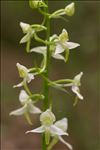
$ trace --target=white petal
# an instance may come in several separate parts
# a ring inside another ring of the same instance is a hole
[[[72,87],[72,91],[77,95],[79,99],[83,100],[83,96],[79,93],[79,89],[78,86],[73,85]]]
[[[23,86],[23,82],[22,82],[18,84],[13,86],[13,88],[19,87]]]
[[[27,82],[30,83],[32,79],[33,80],[34,79],[34,75],[32,73],[28,73],[27,77],[26,78]]]
[[[32,104],[32,102],[28,103],[28,106],[27,106],[30,113],[37,114],[41,113],[42,111],[37,107]]]
[[[67,142],[60,136],[59,135],[59,140],[64,144],[71,150],[73,149],[71,145]]]
[[[83,74],[83,72],[81,72],[73,78],[75,79],[73,80],[80,81],[81,78]]]
[[[26,132],[27,133],[31,133],[29,132],[36,133],[41,133],[45,132],[44,126],[41,126],[37,128]]]
[[[56,126],[64,131],[64,132],[67,131],[68,126],[68,122],[67,118],[63,118],[63,119],[56,121],[55,126]]]
[[[72,42],[66,42],[68,49],[73,49],[79,46],[80,46],[80,44]]]
[[[40,47],[36,47],[30,50],[30,52],[34,52],[42,54],[45,54],[46,52],[46,48],[47,50],[46,46],[38,46]]]
[[[57,135],[67,135],[69,134],[65,132],[61,129],[54,125],[51,125],[50,127],[50,131],[52,135],[52,136]]]
[[[26,23],[20,22],[20,26],[22,29],[23,33],[27,33],[30,27],[30,25]]]
[[[64,52],[64,49],[61,44],[57,44],[56,49],[54,54],[56,55],[57,54]]]
[[[31,35],[32,34],[28,33],[20,40],[20,43],[25,43],[29,41],[31,37]]]
[[[55,54],[57,55],[53,54],[52,57],[56,59],[64,60],[65,62],[65,60],[64,56],[63,56],[59,54]]]
[[[10,115],[17,115],[15,116],[23,115],[26,111],[26,106],[23,106],[23,107],[11,112]]]
[[[28,71],[28,69],[24,66],[18,63],[16,65],[19,71],[22,70],[27,73]]]
[[[26,102],[29,97],[25,90],[21,90],[21,91],[19,95],[19,101],[23,104]]]

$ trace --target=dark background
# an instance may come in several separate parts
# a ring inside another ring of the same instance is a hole
[[[100,29],[99,20],[99,9],[100,1],[75,1],[76,9],[75,15],[72,17],[65,17],[69,20],[67,23],[62,20],[57,19],[52,21],[52,25],[51,34],[56,33],[58,34],[61,33],[62,28],[66,28],[69,34],[70,40],[74,42],[80,43],[81,46],[79,48],[70,51],[70,56],[69,60],[67,64],[61,61],[52,60],[50,68],[50,79],[72,78],[81,71],[83,71],[84,75],[82,79],[81,93],[82,93],[84,97],[84,101],[80,101],[76,107],[73,107],[74,98],[73,94],[70,96],[63,93],[54,89],[51,89],[50,98],[52,97],[53,103],[53,109],[57,117],[57,119],[61,119],[63,117],[67,117],[69,121],[69,126],[68,131],[70,135],[67,140],[66,136],[65,139],[70,142],[73,146],[74,150],[100,150],[100,121],[99,117],[100,113],[100,108],[99,81],[100,71],[99,42],[99,27]],[[1,124],[2,128],[1,140],[2,146],[1,145],[2,150],[40,150],[41,145],[41,137],[37,134],[33,134],[25,135],[26,131],[34,128],[39,126],[39,116],[32,116],[33,124],[35,124],[31,127],[27,124],[24,117],[10,117],[9,114],[11,111],[20,107],[18,96],[20,89],[13,89],[12,86],[20,81],[16,67],[16,63],[18,62],[30,68],[34,63],[35,59],[39,63],[41,59],[41,56],[34,54],[26,54],[25,49],[25,45],[19,45],[19,42],[23,34],[19,26],[19,21],[25,22],[30,24],[35,23],[41,23],[43,17],[35,10],[30,9],[27,1],[1,1],[1,100],[2,120]],[[60,8],[64,8],[69,3],[67,0],[63,1],[52,1],[50,3],[50,12]],[[38,78],[37,78],[29,85],[32,91],[39,91],[42,87],[42,81]],[[67,149],[63,144],[59,142],[54,149],[58,150],[62,150]],[[33,47],[37,46],[37,43],[33,41]],[[41,107],[41,102],[37,105]]]

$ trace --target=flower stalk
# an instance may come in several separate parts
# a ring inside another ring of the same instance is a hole
[[[44,99],[44,103],[43,106],[44,104],[43,109],[44,111],[49,108],[50,103],[49,98],[49,86],[47,80],[44,79],[44,83],[43,92],[45,97]],[[49,78],[49,70],[50,56],[50,45],[45,45],[47,46],[46,57],[46,64],[45,71],[47,72],[44,72],[44,76],[47,78]],[[46,23],[46,28],[47,26],[46,34],[46,38],[49,43],[50,35],[50,20],[48,16],[46,16],[46,21],[45,19]],[[42,150],[47,150],[46,139],[45,140],[45,135],[43,132],[42,139]],[[49,11],[48,0],[46,0],[46,3],[48,7],[46,9],[45,7],[45,12],[48,13],[49,13]]]
[[[74,14],[75,10],[75,5],[74,3],[68,4],[65,8],[57,10],[54,12],[50,13],[49,10],[49,0],[29,0],[29,5],[32,10],[37,9],[43,16],[43,22],[40,24],[32,24],[32,25],[22,22],[21,21],[20,26],[24,35],[20,41],[20,44],[25,44],[26,42],[26,52],[31,54],[35,52],[36,53],[40,54],[43,56],[41,64],[38,66],[32,66],[32,67],[28,69],[28,68],[18,63],[16,65],[18,70],[19,76],[22,80],[19,84],[12,86],[15,88],[24,88],[20,91],[19,98],[19,99],[21,106],[20,108],[11,112],[10,115],[20,116],[23,115],[26,119],[28,123],[28,124],[33,125],[31,119],[30,114],[36,114],[40,115],[40,120],[41,126],[35,129],[25,132],[28,133],[41,133],[42,141],[42,150],[51,150],[58,141],[61,141],[68,149],[72,150],[72,146],[67,142],[64,140],[62,136],[68,136],[69,134],[67,133],[68,125],[68,118],[64,117],[56,122],[56,117],[52,111],[52,102],[49,97],[50,86],[51,87],[55,88],[64,92],[69,95],[69,93],[66,89],[66,88],[70,88],[72,92],[75,96],[75,101],[73,105],[74,106],[78,103],[78,99],[83,100],[83,97],[80,92],[81,80],[81,78],[83,74],[83,72],[78,73],[73,79],[67,78],[69,79],[61,79],[53,81],[50,80],[49,77],[51,58],[64,61],[66,64],[68,60],[70,52],[71,49],[75,49],[77,47],[81,45],[79,44],[74,42],[70,42],[69,39],[69,35],[66,29],[63,28],[60,34],[58,35],[59,34],[50,35],[50,27],[51,19],[53,19],[60,18],[65,20],[67,19],[62,16],[71,16]],[[35,93],[31,90],[30,89],[28,85],[36,76],[38,76],[42,77],[43,81],[43,88],[41,92],[37,93]],[[44,44],[41,46],[31,48],[31,43],[33,38],[35,40],[38,42]],[[38,108],[35,104],[41,100],[43,105],[42,109]],[[45,31],[45,39],[41,38],[40,39],[39,32],[44,31]]]

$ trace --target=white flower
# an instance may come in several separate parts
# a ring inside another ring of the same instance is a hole
[[[67,135],[69,134],[65,132],[65,128],[67,128],[67,124],[65,124],[65,119],[61,121],[63,122],[59,123],[60,122],[55,122],[55,120],[56,120],[54,114],[50,111],[52,110],[48,109],[40,115],[40,120],[42,125],[41,126],[37,128],[26,132],[27,133],[31,132],[34,133],[45,133],[45,138],[47,146],[49,144],[50,136],[58,136],[62,140],[61,136],[63,135]],[[62,126],[62,129],[61,127],[61,123],[64,123]],[[54,125],[54,121],[55,123]]]
[[[24,66],[18,63],[16,65],[18,69],[19,75],[22,79],[23,77],[23,81],[17,85],[14,85],[14,87],[20,87],[27,83],[28,83],[32,82],[30,81],[34,79],[34,75],[31,73],[29,73],[29,70]]]
[[[80,72],[79,74],[74,77],[74,79],[72,87],[72,91],[77,95],[79,99],[83,100],[83,97],[80,93],[79,85],[80,86],[81,85],[80,81],[83,74],[83,72]]]
[[[70,16],[74,15],[75,11],[75,3],[72,2],[72,3],[65,7],[65,11],[66,15]]]
[[[68,60],[69,52],[70,49],[73,49],[81,45],[77,44],[79,43],[69,42],[68,32],[64,29],[63,29],[61,34],[56,38],[55,39],[54,41],[56,46],[55,45],[55,50],[53,52],[52,56],[57,59],[64,59],[62,60],[67,61]],[[62,55],[60,54],[62,53],[65,52],[65,57]]]
[[[81,82],[80,81],[83,74],[83,72],[80,72],[79,74],[75,76],[72,82],[72,83],[67,84],[63,84],[63,87],[70,87],[71,86],[72,91],[76,94],[79,99],[83,100],[83,97],[80,93],[79,85],[80,86],[81,86]]]
[[[22,107],[16,110],[11,112],[10,115],[16,115],[17,116],[22,115],[28,112],[33,114],[37,114],[41,113],[41,111],[38,107],[34,106],[32,101],[24,90],[21,90],[20,94],[19,95],[19,100],[22,106]]]

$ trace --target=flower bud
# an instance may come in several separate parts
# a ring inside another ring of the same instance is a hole
[[[75,9],[75,3],[73,3],[69,4],[69,5],[65,7],[65,11],[66,15],[70,16],[74,15]]]
[[[59,39],[62,43],[68,41],[69,40],[68,36],[68,32],[64,29],[63,29],[61,34],[59,35]]]
[[[56,120],[54,114],[50,111],[52,110],[48,109],[46,111],[41,114],[40,119],[40,120],[43,125],[48,125],[46,126],[52,125],[55,120]]]
[[[30,27],[30,25],[22,22],[20,22],[20,26],[22,29],[23,33],[27,33],[29,31]]]
[[[29,0],[29,4],[32,9],[34,9],[42,7],[47,7],[47,5],[41,0]]]

